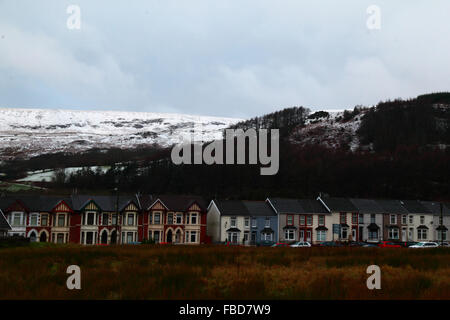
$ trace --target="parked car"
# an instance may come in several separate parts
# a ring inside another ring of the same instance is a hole
[[[377,243],[365,243],[361,246],[363,247],[368,248],[377,248],[379,247]]]
[[[401,248],[402,246],[400,244],[388,241],[381,241],[378,245],[378,247],[385,248]]]
[[[440,246],[435,242],[420,242],[416,244],[409,247],[410,248],[435,248]]]
[[[271,246],[272,247],[289,247],[289,244],[287,243],[276,243]]]
[[[415,241],[410,241],[402,243],[402,245],[403,243],[405,247],[410,247],[419,243]]]
[[[267,240],[263,240],[259,242],[258,245],[259,246],[272,246],[276,243],[273,241]]]
[[[311,244],[309,242],[303,241],[298,241],[300,242],[296,242],[290,245],[290,247],[296,248],[301,247],[311,247]]]
[[[319,243],[318,246],[329,247],[342,247],[343,245],[337,242],[331,241],[326,241]]]
[[[450,247],[450,244],[447,242],[442,242],[444,243],[439,242],[439,246],[446,247]]]
[[[350,242],[349,241],[348,246],[355,247],[361,247],[365,245],[367,243],[356,241],[352,241],[354,242]]]

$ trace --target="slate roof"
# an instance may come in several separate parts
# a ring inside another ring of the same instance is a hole
[[[176,211],[184,211],[188,209],[192,204],[197,203],[200,207],[202,211],[206,210],[207,204],[203,197],[196,196],[176,195],[161,195],[153,198],[154,200],[159,199],[171,210]]]
[[[431,212],[435,215],[440,215],[441,213],[440,208],[440,204],[439,202],[427,201],[420,201],[421,204],[425,207]],[[442,210],[443,208],[443,215],[450,215],[450,207],[444,204]]]
[[[0,209],[0,230],[11,230],[11,228],[4,215],[2,211]]]
[[[305,213],[317,213],[328,214],[329,212],[327,210],[320,201],[311,199],[300,199],[299,201],[304,210]]]
[[[321,199],[332,212],[357,212],[358,210],[349,199],[345,198],[340,198],[322,197]]]
[[[303,207],[297,199],[274,198],[273,198],[269,198],[269,200],[272,204],[278,213],[283,214],[287,214],[304,213],[304,209]]]
[[[431,214],[432,212],[424,206],[417,200],[402,200],[401,202],[403,206],[409,213],[416,214]]]
[[[244,206],[246,207],[248,211],[251,216],[275,216],[276,214],[274,211],[267,202],[263,201],[243,201]]]
[[[263,201],[253,201],[231,200],[213,200],[222,215],[227,216],[275,216],[276,214],[267,202]]]
[[[357,208],[360,213],[367,214],[379,214],[384,213],[384,211],[382,207],[374,200],[370,199],[361,199],[351,198],[350,200],[355,207]]]
[[[403,206],[399,200],[376,200],[377,203],[381,206],[384,211],[384,213],[391,214],[407,214],[409,213]]]
[[[329,213],[323,205],[318,200],[308,199],[295,199],[273,198],[268,198],[279,214],[312,214],[314,213],[325,214]]]
[[[74,210],[82,210],[88,203],[92,201],[99,206],[102,211],[114,212],[116,209],[117,196],[109,195],[72,195],[71,199],[73,206]],[[139,203],[137,200],[136,196],[119,195],[118,210],[121,211],[133,201],[139,208]]]

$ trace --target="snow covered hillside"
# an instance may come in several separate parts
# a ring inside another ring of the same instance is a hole
[[[208,141],[222,137],[222,130],[242,120],[240,119],[174,114],[135,112],[55,110],[49,109],[20,109],[0,108],[0,159],[27,158],[41,154],[61,152],[78,152],[96,148],[102,148],[107,149],[112,147],[125,148],[131,148],[143,145],[157,144],[161,146],[167,146],[181,142],[185,139],[190,139],[193,131],[202,130],[202,135],[194,136],[195,140]]]

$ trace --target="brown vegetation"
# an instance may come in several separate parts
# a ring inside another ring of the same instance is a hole
[[[450,250],[445,248],[435,249],[321,248],[257,248],[206,246],[202,247],[172,246],[168,247],[147,245],[110,247],[84,247],[72,246],[7,248],[0,250],[0,299],[450,299]],[[80,265],[82,290],[67,290],[66,285],[66,267],[73,264]],[[368,290],[366,286],[366,268],[374,263],[381,268],[381,290]]]

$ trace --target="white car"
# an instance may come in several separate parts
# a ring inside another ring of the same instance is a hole
[[[439,247],[439,245],[435,242],[420,242],[416,244],[409,247],[410,248],[428,248]]]
[[[298,241],[300,242],[296,242],[290,245],[290,247],[297,247],[295,248],[302,247],[311,247],[311,244],[308,242],[302,241]]]

